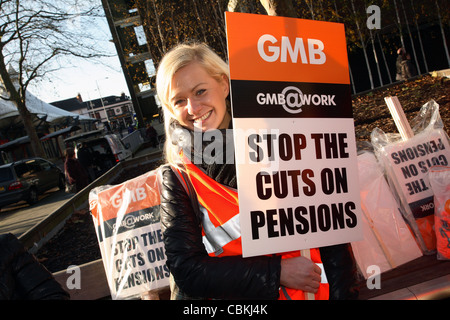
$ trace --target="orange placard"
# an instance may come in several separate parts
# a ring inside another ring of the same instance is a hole
[[[140,176],[133,179],[128,180],[121,184],[109,188],[100,192],[97,199],[95,196],[90,202],[90,209],[92,214],[99,224],[117,217],[118,211],[122,209],[121,214],[125,214],[156,206],[160,204],[159,191],[157,183],[157,171],[151,171],[146,174]],[[101,215],[98,209],[100,206],[102,208]]]
[[[327,83],[346,84],[350,83],[348,68],[348,61],[344,25],[339,23],[335,23],[300,19],[230,12],[226,12],[227,36],[231,80],[291,81],[296,82]]]

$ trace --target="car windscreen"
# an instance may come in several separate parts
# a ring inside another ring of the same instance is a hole
[[[13,175],[11,169],[8,167],[4,168],[0,168],[0,183],[8,181],[13,180]]]

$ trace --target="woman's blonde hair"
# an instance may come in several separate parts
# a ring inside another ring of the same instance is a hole
[[[171,89],[171,84],[173,77],[177,71],[195,61],[201,65],[211,77],[219,81],[225,76],[229,79],[229,69],[227,64],[209,47],[205,44],[201,43],[184,43],[176,46],[166,53],[159,65],[156,77],[156,88],[158,98],[162,105],[164,114],[164,122],[166,138],[165,145],[165,154],[166,158],[169,163],[176,164],[176,158],[174,154],[174,147],[170,135],[170,125],[175,118],[172,108],[169,101],[169,96]]]

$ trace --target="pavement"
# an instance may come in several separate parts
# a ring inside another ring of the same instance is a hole
[[[18,237],[33,227],[59,208],[69,199],[74,195],[72,194],[68,194],[57,188],[53,188],[41,195],[39,195],[39,202],[33,205],[29,205],[23,201],[7,206],[0,211],[0,234],[7,233],[11,233]]]
[[[161,152],[163,149],[163,143],[161,143],[158,147],[154,148],[149,146],[140,147],[135,153],[133,156],[133,158],[135,158],[146,155],[158,152]],[[148,143],[144,143],[145,146]]]

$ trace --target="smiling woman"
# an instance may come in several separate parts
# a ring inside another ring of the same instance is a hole
[[[328,294],[328,284],[322,282],[319,250],[315,250],[313,261],[298,254],[286,253],[270,256],[242,257],[239,206],[237,191],[235,164],[231,156],[224,163],[219,150],[233,149],[233,133],[230,111],[228,107],[228,96],[230,92],[228,66],[221,58],[204,44],[183,44],[174,48],[162,59],[157,74],[157,93],[163,107],[166,132],[166,160],[170,163],[160,168],[161,222],[168,266],[171,273],[171,290],[173,299],[199,298],[238,299],[305,299],[305,292],[316,293],[316,299],[343,298],[354,296],[347,285],[352,282],[353,265],[342,266],[335,261],[349,254],[345,247],[320,251],[324,256],[323,264],[327,266],[327,277],[335,280],[339,268],[339,278],[344,280],[338,285],[331,284],[332,291]],[[204,156],[211,148],[211,144],[215,146],[215,155],[209,162]],[[186,146],[186,141],[201,140],[192,148]],[[214,136],[213,142],[204,136]],[[194,163],[188,158],[194,154]],[[195,160],[198,154],[201,161]]]
[[[194,127],[202,131],[210,129],[227,128],[231,118],[229,110],[227,97],[229,93],[229,72],[228,65],[216,54],[210,48],[203,44],[181,44],[164,57],[158,68],[156,83],[158,97],[164,107],[166,139],[165,149],[168,162],[173,163],[179,156],[173,153],[172,133],[174,120],[187,129],[194,130]]]
[[[227,76],[222,76],[219,81],[210,76],[202,66],[198,63],[192,63],[175,73],[171,85],[170,103],[172,107],[174,115],[181,125],[193,130],[194,127],[204,131],[211,129],[224,129],[228,127],[231,117],[227,110],[225,100],[229,93],[229,85]]]

